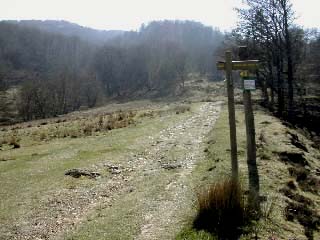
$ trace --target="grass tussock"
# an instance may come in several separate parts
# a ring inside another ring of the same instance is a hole
[[[182,104],[184,105],[179,105],[175,107],[174,107],[173,111],[174,110],[176,114],[179,114],[191,111],[191,107],[192,106],[188,105]]]
[[[172,106],[168,107],[170,108],[165,108],[154,110],[149,110],[141,112],[138,116],[141,118],[147,117],[149,118],[153,118],[159,116],[164,116],[172,114],[183,114],[191,111],[191,105],[186,103],[187,104],[180,104]]]
[[[122,110],[110,113],[104,113],[81,117],[67,119],[69,120],[53,119],[40,122],[42,123],[35,122],[27,125],[19,124],[10,128],[5,129],[5,131],[0,132],[0,149],[20,148],[22,146],[27,146],[35,142],[48,142],[54,139],[71,138],[78,138],[98,135],[98,134],[107,132],[114,129],[124,128],[135,123],[137,112],[135,111],[120,111]]]
[[[10,136],[8,143],[8,145],[10,145],[14,148],[20,148],[19,139],[18,137],[11,135],[13,136]]]
[[[20,148],[20,138],[16,136],[16,133],[6,136],[2,137],[0,140],[0,149],[3,145],[7,145],[12,147],[13,149]]]
[[[241,230],[245,223],[246,210],[243,191],[241,185],[237,182],[231,179],[226,179],[211,185],[198,194],[198,212],[193,224],[195,229],[202,230],[215,234],[221,239],[236,239],[241,235]]]

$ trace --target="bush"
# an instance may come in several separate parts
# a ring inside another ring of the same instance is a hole
[[[44,131],[40,133],[39,138],[42,142],[43,141],[48,137],[47,132]]]
[[[204,230],[217,235],[221,239],[237,239],[241,233],[241,229],[245,223],[245,216],[246,211],[244,197],[242,188],[240,184],[230,179],[226,179],[222,181],[209,186],[203,191],[198,194],[198,212],[193,224],[195,229],[200,230]]]
[[[12,135],[12,137],[11,135],[8,141],[8,145],[14,146],[13,147],[14,149],[19,148],[20,148],[19,140],[21,140],[16,137],[17,136]]]
[[[176,113],[177,114],[188,112],[192,109],[191,108],[189,105],[179,105],[177,106],[173,109]]]
[[[86,123],[83,129],[83,132],[85,136],[91,136],[94,129],[94,127],[92,123]]]

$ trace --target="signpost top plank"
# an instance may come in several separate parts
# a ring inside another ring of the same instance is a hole
[[[243,61],[232,61],[232,70],[255,70],[259,68],[259,60],[247,60]],[[217,61],[217,66],[218,70],[226,70],[226,63],[222,61],[218,62]]]

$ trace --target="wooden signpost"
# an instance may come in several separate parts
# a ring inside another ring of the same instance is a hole
[[[228,102],[229,118],[230,132],[231,155],[232,171],[232,175],[233,179],[238,180],[238,167],[237,154],[236,131],[235,114],[234,97],[234,93],[232,75],[232,70],[242,70],[241,75],[243,82],[243,97],[245,116],[247,143],[247,159],[249,178],[249,204],[252,204],[253,209],[259,211],[259,202],[258,198],[259,194],[259,178],[256,160],[256,147],[255,136],[254,117],[251,99],[251,91],[255,89],[255,77],[250,75],[250,71],[254,71],[258,69],[259,65],[259,60],[247,60],[247,47],[239,47],[239,56],[241,61],[232,61],[232,56],[230,51],[226,51],[226,62],[218,62],[217,65],[218,70],[225,70],[227,80]]]
[[[242,75],[242,79],[244,83],[243,98],[244,108],[245,114],[246,132],[247,154],[247,162],[249,178],[249,196],[248,201],[252,209],[256,211],[260,211],[259,196],[259,187],[260,189],[258,170],[256,160],[256,147],[255,134],[254,115],[252,106],[251,95],[251,91],[255,89],[255,74],[251,74],[247,69]],[[244,60],[248,58],[247,46],[239,47],[239,56],[240,60]]]
[[[227,86],[228,102],[229,120],[230,134],[231,156],[232,174],[232,178],[237,181],[239,177],[238,178],[239,173],[238,168],[237,151],[236,132],[235,112],[234,97],[234,91],[232,75],[232,53],[229,51],[227,51],[225,57],[226,57],[226,61],[223,65],[226,72]]]
[[[259,60],[245,60],[243,61],[232,61],[232,70],[254,70],[258,69]],[[226,70],[226,62],[220,62],[222,61],[218,62],[217,61],[217,66],[218,70]]]

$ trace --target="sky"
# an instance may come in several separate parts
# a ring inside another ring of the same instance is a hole
[[[237,16],[232,8],[241,6],[241,0],[0,0],[0,20],[18,20],[31,19],[44,20],[48,19],[53,20],[64,20],[76,23],[85,26],[98,29],[113,30],[138,30],[142,23],[147,23],[153,20],[173,19],[174,20],[193,20],[202,22],[206,25],[220,28],[222,30],[229,30],[236,25],[237,20]],[[296,23],[307,28],[314,27],[320,28],[320,13],[319,15],[320,0],[291,0],[298,17]]]

